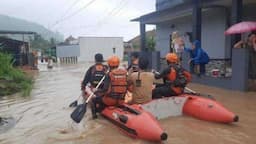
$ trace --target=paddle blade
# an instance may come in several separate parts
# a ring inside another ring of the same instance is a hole
[[[73,102],[68,106],[71,107],[76,107],[78,104],[77,100]]]
[[[85,112],[86,114],[86,104],[82,104],[78,105],[76,109],[71,113],[71,118],[77,123],[81,123],[79,122],[83,119]]]

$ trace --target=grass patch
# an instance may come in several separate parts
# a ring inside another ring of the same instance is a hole
[[[13,67],[13,60],[11,55],[4,53],[0,52],[0,96],[13,94],[21,91],[23,96],[27,96],[30,95],[31,89],[32,91],[33,80],[32,78],[27,76],[25,73],[18,69]]]

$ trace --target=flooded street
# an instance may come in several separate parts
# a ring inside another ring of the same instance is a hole
[[[41,69],[35,79],[35,85],[30,97],[14,96],[0,98],[0,110],[1,116],[8,117],[13,117],[16,121],[14,127],[4,133],[0,133],[0,144],[46,144],[50,143],[69,144],[132,144],[148,144],[149,142],[133,139],[123,134],[110,122],[101,117],[96,120],[92,120],[90,110],[87,110],[86,116],[80,124],[74,124],[70,118],[70,114],[74,109],[68,107],[70,103],[77,99],[80,94],[80,82],[82,79],[85,71],[89,64],[81,64],[77,65],[68,65],[55,67],[51,70],[47,70],[45,65],[41,65]],[[224,124],[212,123],[199,120],[186,116],[168,118],[159,122],[168,134],[168,140],[163,143],[182,144],[234,144],[256,144],[256,93],[249,92],[245,93],[229,91],[216,88],[193,84],[189,87],[202,93],[213,95],[217,100],[240,117],[240,122],[228,125]]]

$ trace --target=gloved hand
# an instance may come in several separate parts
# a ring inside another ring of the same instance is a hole
[[[92,92],[95,93],[97,92],[97,89],[96,88],[92,88]]]

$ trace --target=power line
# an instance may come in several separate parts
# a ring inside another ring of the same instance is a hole
[[[101,27],[102,24],[107,20],[108,20],[108,17],[113,16],[114,16],[120,13],[123,8],[127,5],[128,1],[126,0],[121,0],[117,5],[117,6],[112,9],[108,14],[108,15],[103,18],[101,18],[103,19],[99,21],[96,25],[100,27]]]
[[[68,13],[77,3],[81,1],[82,0],[75,0],[70,6],[63,14],[60,19],[63,19]]]
[[[119,14],[120,14],[120,13],[123,9],[125,6],[128,6],[126,5],[130,2],[128,1],[124,1],[123,5],[119,7],[119,9],[113,14],[111,15],[116,16]]]
[[[94,25],[90,25],[89,27],[96,28],[100,26],[102,22],[106,20],[109,16],[113,15],[116,11],[117,9],[119,12],[119,7],[122,6],[125,1],[126,0],[120,0],[118,4],[111,10],[109,10],[111,11],[107,13],[106,11],[107,15],[100,20]],[[79,26],[82,28],[83,28],[87,27],[89,26],[85,26]],[[107,11],[107,10],[108,9],[104,10]],[[76,28],[78,28],[77,26]]]
[[[117,13],[126,5],[127,1],[128,0],[121,0],[117,5],[117,6],[112,9],[113,10],[109,12],[108,16],[105,17],[107,17],[112,15],[113,16]]]
[[[116,16],[116,15],[120,14],[120,13],[125,7],[130,2],[127,0],[121,0],[112,10],[108,12],[106,16],[105,16],[94,25],[84,25],[76,27],[73,27],[73,29],[77,29],[81,28],[84,29],[91,28],[95,29],[95,31],[99,30],[99,28],[103,25],[105,21],[109,20],[108,18],[112,16]],[[74,14],[76,14],[74,13],[71,15],[70,15],[64,19],[64,20],[68,18]],[[80,11],[82,9],[81,7]],[[78,9],[77,13],[79,11]],[[90,4],[89,2],[88,4]],[[123,25],[122,27],[124,27]]]
[[[61,19],[56,21],[52,26],[55,26],[61,23],[62,22],[67,20],[73,17],[88,7],[96,1],[97,0],[92,0],[85,5],[76,11],[69,15]]]

